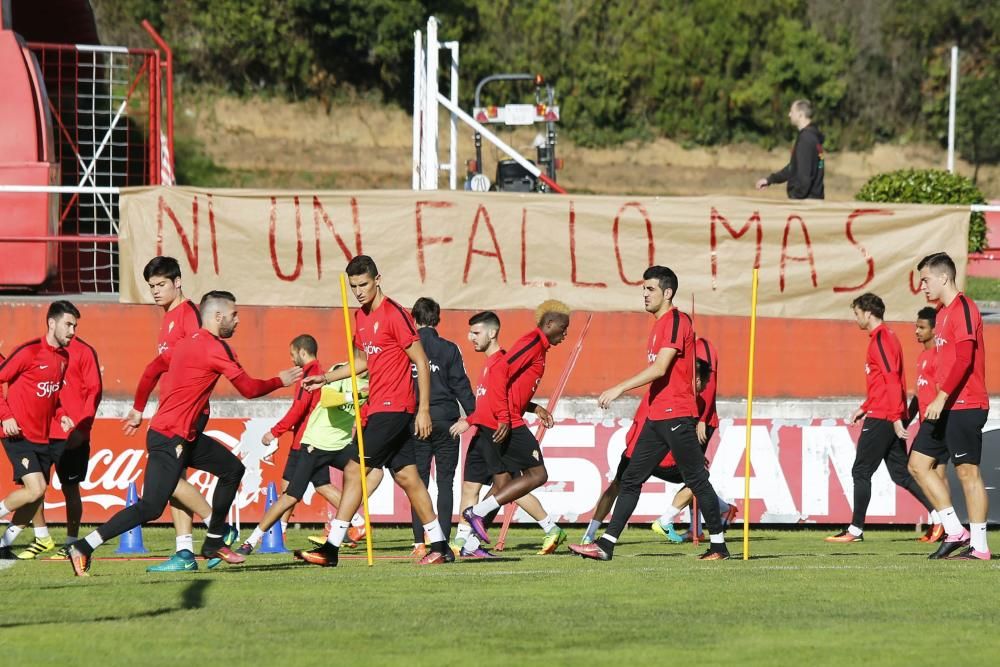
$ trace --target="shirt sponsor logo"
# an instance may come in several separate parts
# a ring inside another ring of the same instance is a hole
[[[486,387],[482,386],[484,385],[479,385],[476,389],[476,397],[480,397],[485,396],[487,392]]]
[[[158,355],[162,355],[169,347],[167,343],[162,343],[157,346],[157,351]]]
[[[369,356],[378,354],[382,352],[382,348],[371,343],[365,343],[363,347],[364,352]]]
[[[918,388],[920,387],[924,387],[929,385],[929,381],[921,375],[920,374],[917,378],[917,382],[916,383]]]
[[[59,391],[61,384],[60,382],[38,382],[36,395],[40,398],[47,398],[53,395]]]

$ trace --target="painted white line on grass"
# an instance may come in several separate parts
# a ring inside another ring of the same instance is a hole
[[[14,560],[0,560],[0,571],[7,569],[13,566],[17,562]]]

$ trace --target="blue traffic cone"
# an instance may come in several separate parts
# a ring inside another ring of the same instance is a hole
[[[287,553],[284,543],[280,519],[263,535],[261,547],[257,553]],[[277,492],[275,483],[271,482],[267,487],[265,511],[271,508],[271,507],[277,499]]]
[[[142,531],[141,526],[136,526],[120,536],[119,546],[115,553],[120,554],[145,554],[147,551],[143,544]],[[126,506],[128,507],[136,504],[139,500],[135,483],[133,481],[129,486],[126,499]]]

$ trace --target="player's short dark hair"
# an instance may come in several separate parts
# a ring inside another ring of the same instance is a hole
[[[345,270],[349,277],[363,275],[367,275],[373,278],[378,276],[379,272],[374,261],[370,256],[364,255],[358,255],[350,260]]]
[[[438,325],[440,321],[440,307],[438,303],[432,299],[427,297],[420,297],[414,304],[411,313],[414,319],[419,326],[429,326],[434,327]]]
[[[494,311],[483,311],[474,315],[469,319],[468,324],[471,326],[478,324],[484,324],[488,327],[491,327],[499,330],[501,326],[500,320]]]
[[[853,300],[851,306],[861,311],[869,313],[882,320],[885,312],[885,305],[882,299],[873,293],[868,292],[861,295]]]
[[[654,265],[646,269],[643,274],[643,280],[657,280],[660,287],[663,290],[671,289],[674,295],[676,295],[678,284],[678,279],[676,275],[670,268],[658,265]]]
[[[46,320],[51,319],[57,319],[66,314],[70,314],[79,319],[81,315],[78,309],[69,300],[58,300],[51,303],[47,311]]]
[[[938,252],[926,256],[917,264],[917,271],[921,270],[925,267],[932,271],[945,272],[952,281],[956,279],[957,272],[955,264],[951,257],[946,252]]]
[[[224,300],[236,303],[236,296],[230,292],[221,290],[212,290],[203,295],[200,301],[200,308],[204,306],[209,300]]]
[[[930,324],[932,328],[936,326],[936,321],[937,309],[927,306],[919,310],[917,314],[917,319],[926,321]]]
[[[318,350],[318,344],[316,340],[312,335],[306,334],[300,334],[291,341],[290,346],[294,349],[303,351],[313,357],[317,356]]]
[[[175,258],[167,256],[157,256],[150,260],[143,269],[143,274],[144,280],[148,282],[152,277],[164,277],[172,281],[181,277],[181,271],[179,263]]]
[[[804,118],[811,120],[813,115],[813,104],[807,99],[797,99],[791,104],[795,107],[806,117]]]
[[[703,359],[696,359],[696,376],[703,384],[707,384],[711,375],[711,366],[709,362]]]

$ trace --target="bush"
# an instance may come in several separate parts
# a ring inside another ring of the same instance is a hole
[[[941,170],[929,170],[907,169],[877,175],[868,180],[856,195],[856,200],[869,202],[904,203],[959,204],[965,205],[985,204],[986,200],[981,192],[969,178]],[[986,233],[986,226],[983,213],[970,213],[968,245],[969,252],[978,252],[984,248]]]

